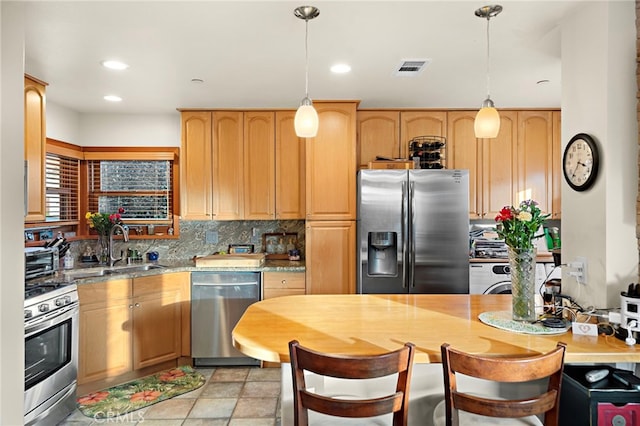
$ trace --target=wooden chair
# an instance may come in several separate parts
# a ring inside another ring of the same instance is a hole
[[[357,418],[372,417],[393,413],[393,426],[407,425],[409,391],[415,347],[412,343],[406,343],[403,348],[391,352],[373,356],[347,356],[324,354],[302,346],[294,339],[289,345],[293,381],[294,417],[296,426],[307,426],[309,421],[309,410],[337,417]],[[365,379],[376,378],[398,374],[395,392],[389,395],[367,399],[345,399],[323,395],[314,392],[306,387],[304,371],[308,371],[323,376],[348,379]]]
[[[544,413],[544,426],[558,426],[559,402],[566,344],[560,342],[554,350],[542,355],[526,357],[487,357],[472,355],[453,349],[446,343],[441,346],[445,394],[446,426],[462,424],[541,424],[535,415]],[[492,399],[458,391],[456,373],[491,381],[517,383],[549,378],[546,392],[530,398],[512,400]],[[508,421],[500,422],[500,418],[508,418]]]

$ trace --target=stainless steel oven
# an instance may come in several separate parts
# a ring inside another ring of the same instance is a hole
[[[77,367],[78,345],[78,298],[76,284],[47,282],[26,286],[24,315],[25,333],[25,368],[24,421],[25,425],[56,425],[71,413],[76,407]]]

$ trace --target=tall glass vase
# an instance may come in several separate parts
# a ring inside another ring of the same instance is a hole
[[[536,320],[535,307],[535,274],[536,248],[524,249],[519,249],[508,247],[508,251],[511,275],[512,297],[512,320],[532,322]]]
[[[99,233],[96,248],[96,255],[97,259],[100,264],[107,264],[109,259],[109,236]]]

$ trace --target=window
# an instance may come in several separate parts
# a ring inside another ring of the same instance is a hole
[[[45,209],[46,222],[61,222],[61,224],[78,224],[78,214],[79,170],[80,160],[70,155],[64,155],[62,150],[56,149],[56,145],[50,144],[48,140],[46,158],[45,171],[46,211]]]
[[[123,220],[129,224],[133,222],[148,223],[171,223],[173,219],[173,197],[172,184],[173,162],[168,160],[93,160],[87,162],[87,169],[88,207],[90,212],[112,213],[117,212],[120,207],[124,208],[125,212],[122,216]]]

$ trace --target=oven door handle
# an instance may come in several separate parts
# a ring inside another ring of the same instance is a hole
[[[46,316],[39,318],[38,317],[34,323],[29,323],[25,324],[25,336],[26,338],[38,332],[49,328],[53,325],[72,317],[78,313],[78,302],[56,310],[52,314],[52,316]]]

